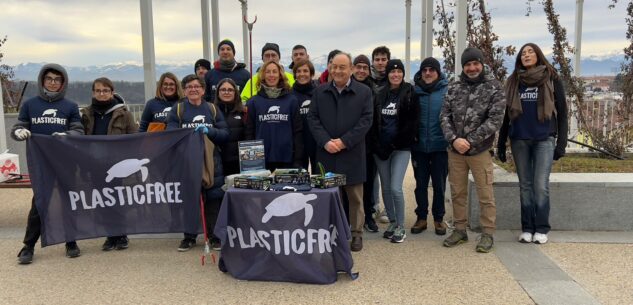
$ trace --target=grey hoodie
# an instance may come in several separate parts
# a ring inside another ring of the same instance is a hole
[[[43,66],[40,70],[38,78],[38,82],[39,96],[43,99],[50,102],[55,102],[60,100],[64,98],[68,86],[69,80],[68,75],[65,69],[61,65],[52,63],[51,64],[47,64]],[[50,97],[46,95],[44,85],[44,77],[46,73],[51,70],[53,70],[63,75],[63,84],[61,90],[57,92]]]

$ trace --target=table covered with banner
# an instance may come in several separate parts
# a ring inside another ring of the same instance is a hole
[[[242,280],[280,281],[324,284],[336,282],[338,272],[346,272],[355,280],[357,274],[352,273],[353,262],[348,241],[351,237],[350,229],[342,206],[338,188],[322,189],[313,189],[308,192],[286,192],[264,191],[230,188],[225,195],[214,232],[222,243],[221,255],[219,264],[221,269]]]

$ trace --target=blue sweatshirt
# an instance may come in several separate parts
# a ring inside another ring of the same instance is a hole
[[[390,146],[393,140],[398,132],[398,113],[400,101],[397,92],[392,91],[390,90],[387,95],[387,98],[383,102],[380,109],[381,124],[380,137],[380,142],[382,146]]]
[[[296,97],[292,94],[287,93],[275,99],[268,98],[263,90],[246,102],[248,116],[247,127],[247,139],[262,139],[264,142],[266,162],[300,163],[303,152],[302,130],[303,124],[299,112],[299,106]]]
[[[22,126],[30,130],[32,133],[50,135],[55,132],[68,132],[71,128],[71,124],[76,123],[81,124],[81,120],[77,104],[64,98],[54,102],[49,102],[39,97],[33,97],[25,102],[21,107],[19,112],[18,119]]]
[[[139,129],[139,132],[146,132],[150,122],[156,122],[167,123],[167,118],[169,113],[172,109],[177,103],[176,101],[169,101],[157,98],[149,100],[146,104],[141,117]]]
[[[537,101],[538,97],[538,87],[526,87],[520,84],[519,89],[519,94],[522,106],[523,114],[517,117],[510,125],[510,130],[509,135],[511,139],[530,140],[536,140],[540,141],[545,140],[551,135],[551,130],[556,130],[553,120],[545,120],[541,123],[538,119]]]

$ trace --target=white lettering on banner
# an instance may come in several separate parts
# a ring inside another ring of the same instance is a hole
[[[272,253],[278,255],[282,254],[287,256],[292,253],[300,255],[303,254],[312,254],[316,252],[320,254],[327,253],[332,253],[332,245],[337,246],[338,232],[334,225],[330,224],[329,229],[306,229],[284,230],[272,230],[268,231],[262,230],[256,230],[252,227],[245,229],[227,226],[227,234],[229,247],[234,248],[238,247],[242,249],[257,248],[263,248]]]
[[[171,182],[163,183],[158,182],[131,186],[117,186],[112,188],[94,189],[90,191],[70,191],[68,192],[70,200],[71,208],[74,211],[78,209],[89,210],[99,208],[107,208],[116,206],[154,204],[172,204],[183,203],[180,190],[181,182]],[[88,202],[86,194],[88,192],[90,200]]]

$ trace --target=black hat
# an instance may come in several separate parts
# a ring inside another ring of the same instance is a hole
[[[362,54],[356,57],[353,62],[353,65],[356,65],[360,63],[367,64],[365,65],[371,66],[371,64],[369,59],[366,55],[362,55]]]
[[[463,52],[461,58],[461,62],[462,68],[467,63],[471,61],[478,61],[483,64],[483,53],[477,48],[471,47],[467,47]]]
[[[194,67],[194,73],[197,72],[198,67],[202,66],[203,68],[204,66],[207,70],[211,70],[211,64],[208,60],[204,59],[200,59],[196,61]]]
[[[219,54],[220,47],[223,45],[228,45],[232,50],[234,56],[236,53],[235,47],[231,40],[227,39],[224,39],[219,43],[217,47],[217,48]]]
[[[279,48],[278,44],[269,42],[265,44],[262,49],[262,58],[266,51],[271,50],[275,51],[278,55],[280,57],[281,57]]]
[[[342,53],[342,51],[337,49],[330,51],[327,58],[327,63],[329,63],[337,54]]]
[[[428,67],[433,69],[439,74],[441,69],[440,66],[440,64],[438,60],[432,57],[427,57],[429,58],[424,59],[421,64],[420,67],[420,71],[424,70],[423,69]]]
[[[397,59],[390,59],[387,64],[385,73],[386,73],[387,76],[392,70],[397,69],[398,69],[402,70],[404,77],[405,71],[405,69],[403,64],[401,60]]]

